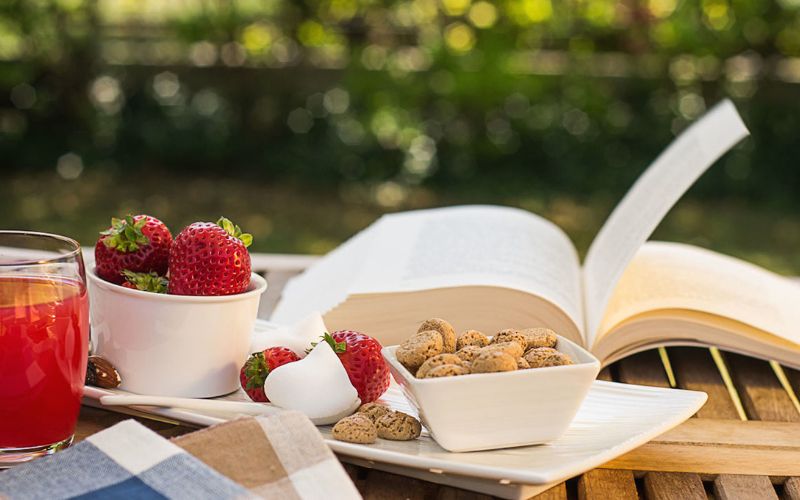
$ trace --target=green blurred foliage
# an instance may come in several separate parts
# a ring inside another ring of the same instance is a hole
[[[286,183],[349,200],[343,193],[355,193],[378,211],[457,201],[512,201],[592,198],[592,206],[609,207],[674,135],[721,98],[732,97],[754,134],[703,177],[690,195],[744,206],[755,201],[784,213],[798,207],[800,140],[800,0],[243,0],[2,0],[0,14],[0,182],[36,178],[42,170],[65,181],[88,176],[139,178],[156,194],[163,171],[184,179],[201,174],[214,179],[234,176],[252,183]],[[308,250],[309,245],[290,243],[288,248]]]

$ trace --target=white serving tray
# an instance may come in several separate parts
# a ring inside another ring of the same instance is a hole
[[[440,447],[424,432],[419,439],[405,442],[381,440],[369,446],[333,441],[329,425],[319,428],[329,446],[343,461],[442,484],[446,484],[506,498],[526,498],[547,489],[555,484],[603,464],[647,442],[691,417],[706,401],[707,395],[701,392],[640,386],[596,380],[567,432],[555,442],[544,445],[465,453],[450,453]],[[135,407],[134,409],[154,416],[204,426],[213,425],[236,417],[236,415],[149,407]],[[399,387],[394,382],[382,399],[394,409],[415,414]],[[124,391],[100,389],[86,386],[84,404],[100,407],[99,397],[110,394],[124,394]],[[244,392],[239,391],[217,399],[249,401]],[[260,321],[256,329],[263,333],[272,326]],[[110,410],[125,411],[125,407],[102,407]]]

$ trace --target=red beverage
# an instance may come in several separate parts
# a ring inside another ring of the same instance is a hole
[[[78,281],[62,278],[12,276],[0,276],[0,448],[25,448],[52,444],[65,440],[73,434],[80,407],[87,361],[88,341],[88,303],[85,285]]]

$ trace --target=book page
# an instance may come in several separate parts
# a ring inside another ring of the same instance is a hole
[[[495,286],[511,288],[540,296],[560,307],[581,330],[583,323],[581,307],[580,270],[577,252],[569,239],[559,228],[543,218],[519,209],[487,206],[465,206],[402,213],[386,216],[374,228],[368,258],[350,290],[351,294],[409,291],[462,286]]]
[[[612,296],[600,326],[597,343],[601,342],[614,327],[636,316],[661,310],[687,310],[711,314],[743,323],[800,346],[800,286],[785,278],[743,261],[694,246],[676,243],[648,242],[639,251],[623,274]]]
[[[584,263],[583,276],[587,345],[593,345],[597,330],[604,311],[617,282],[635,253],[651,234],[669,210],[693,183],[720,157],[749,133],[732,103],[726,99],[688,128],[654,161],[632,187],[614,210],[591,244]]]

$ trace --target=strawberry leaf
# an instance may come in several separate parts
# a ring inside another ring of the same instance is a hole
[[[246,363],[245,374],[247,380],[246,389],[254,389],[263,388],[266,378],[269,373],[270,369],[263,352],[258,352],[252,354]]]
[[[166,277],[163,277],[154,272],[146,273],[138,273],[125,269],[121,272],[125,277],[127,281],[131,283],[139,290],[157,293],[167,293],[168,285],[168,281]]]
[[[242,233],[239,237],[239,238],[242,242],[246,248],[248,247],[252,244],[253,238],[251,234],[247,233]]]
[[[347,345],[346,342],[338,342],[326,331],[322,338],[322,340],[328,343],[334,351],[336,353],[342,353],[346,352]],[[312,347],[316,345],[315,342]]]
[[[224,217],[219,217],[221,218],[217,221],[217,225],[221,226],[227,233],[233,236],[236,236],[235,231],[235,225],[228,219]]]
[[[247,233],[243,233],[240,226],[236,225],[231,221],[224,217],[220,217],[216,223],[218,225],[224,229],[228,234],[240,240],[246,248],[252,244],[253,238],[251,234]]]
[[[143,217],[136,222],[131,215],[127,215],[124,219],[112,218],[110,228],[100,233],[104,237],[102,240],[106,247],[125,253],[137,251],[142,247],[149,244],[149,238],[143,234],[142,230],[147,222],[146,217]]]

